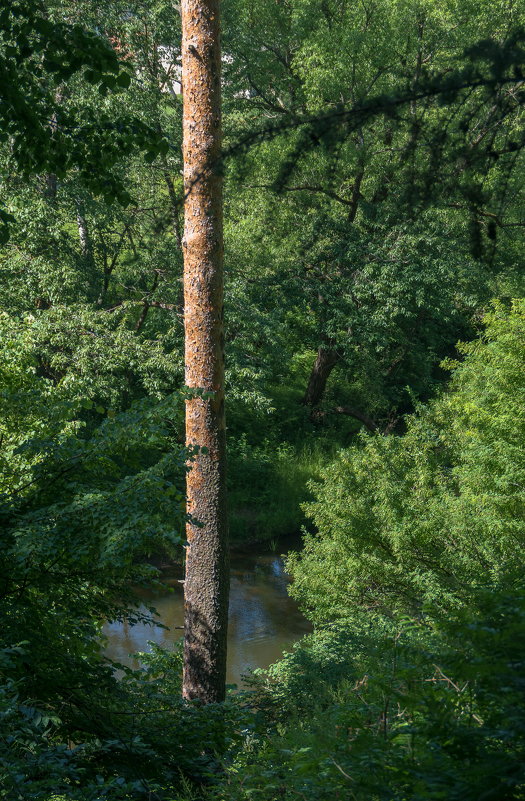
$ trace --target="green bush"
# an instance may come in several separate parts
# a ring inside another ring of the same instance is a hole
[[[303,798],[309,801],[337,798],[359,801],[511,801],[525,798],[525,707],[523,689],[525,641],[525,591],[518,587],[512,592],[481,589],[474,593],[470,606],[445,619],[438,614],[419,624],[405,618],[387,623],[378,620],[350,629],[344,624],[318,632],[297,646],[290,655],[255,680],[256,697],[265,724],[252,734],[228,773],[226,787],[212,797],[223,800],[254,799],[270,800]]]
[[[525,799],[525,705],[524,701],[525,597],[522,575],[525,539],[525,301],[515,301],[509,309],[498,303],[485,318],[485,331],[476,342],[461,347],[465,360],[454,365],[449,391],[408,419],[404,436],[365,436],[321,472],[321,480],[310,485],[315,499],[305,507],[318,532],[306,536],[305,550],[287,560],[295,581],[291,589],[316,624],[316,631],[270,669],[253,677],[254,702],[259,714],[215,799],[276,801],[280,799],[380,801],[516,801]]]
[[[305,507],[318,532],[306,537],[304,553],[290,557],[288,566],[294,577],[293,593],[317,622],[347,618],[368,608],[388,615],[395,610],[418,616],[429,602],[450,610],[467,601],[474,587],[492,581],[496,587],[523,562],[525,551],[525,355],[523,332],[525,325],[525,301],[516,301],[509,310],[498,304],[486,318],[486,330],[477,342],[462,347],[466,359],[455,366],[450,388],[441,398],[407,419],[407,432],[403,437],[363,435],[361,443],[343,452],[323,471],[321,481],[313,485],[314,501]]]

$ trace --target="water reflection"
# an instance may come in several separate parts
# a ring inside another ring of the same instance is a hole
[[[271,554],[248,554],[232,554],[229,617],[227,682],[243,686],[242,677],[250,668],[267,666],[278,659],[287,648],[304,634],[312,629],[287,593],[289,578],[285,572],[282,557]],[[148,640],[167,647],[182,636],[183,614],[183,596],[180,575],[166,574],[166,582],[172,589],[148,602],[156,607],[160,620],[167,628],[142,624],[131,625],[117,622],[105,625],[104,632],[109,641],[106,652],[112,659],[130,665],[135,664],[129,654],[149,650],[147,644]]]

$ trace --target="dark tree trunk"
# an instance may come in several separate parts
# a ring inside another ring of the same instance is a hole
[[[225,693],[227,617],[229,582],[225,473],[223,286],[222,180],[218,166],[221,144],[219,0],[182,0],[182,77],[184,106],[183,135],[185,210],[184,237],[185,371],[187,387],[205,390],[206,396],[197,394],[186,402],[186,440],[188,447],[206,448],[197,453],[190,465],[187,480],[187,511],[200,525],[190,523],[187,527],[183,696],[187,699],[197,699],[205,703],[222,701]]]
[[[339,356],[333,347],[325,347],[321,346],[318,350],[316,359],[312,368],[307,387],[302,403],[312,409],[321,403],[329,377],[333,370],[339,360]]]
[[[328,380],[333,370],[340,358],[332,344],[328,339],[327,343],[328,347],[319,347],[317,355],[309,379],[306,391],[302,402],[311,409],[311,419],[318,420],[329,412],[351,416],[364,424],[366,428],[372,432],[377,431],[377,424],[367,414],[348,406],[337,406],[324,412],[318,409],[322,401]]]
[[[57,195],[57,176],[53,173],[47,173],[45,176],[45,185],[44,194],[47,199],[51,202],[55,202]]]
[[[164,159],[163,175],[168,192],[170,203],[170,212],[172,220],[172,229],[179,248],[182,250],[182,242],[179,221],[179,204],[173,184],[173,182],[166,165],[166,161]]]

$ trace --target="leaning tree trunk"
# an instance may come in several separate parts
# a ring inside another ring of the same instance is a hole
[[[183,0],[182,9],[183,148],[185,193],[184,251],[185,373],[187,387],[204,390],[186,402],[186,441],[188,446],[201,448],[191,463],[187,479],[187,511],[196,522],[187,525],[185,595],[185,629],[183,695],[186,699],[198,699],[205,703],[223,700],[225,692],[227,616],[229,585],[225,474],[223,283],[222,184],[219,164],[221,143],[220,83],[219,0]]]
[[[308,383],[305,394],[302,400],[303,404],[313,409],[321,402],[331,373],[339,360],[339,356],[333,347],[324,347],[320,346],[318,350],[316,358],[310,374]]]

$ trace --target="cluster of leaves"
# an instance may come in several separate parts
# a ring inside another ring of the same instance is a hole
[[[41,1],[16,0],[0,12],[0,76],[2,86],[0,120],[0,142],[8,143],[10,155],[18,173],[26,178],[40,172],[49,172],[61,177],[77,167],[84,184],[97,195],[126,204],[131,200],[124,183],[112,169],[124,154],[145,149],[154,156],[168,151],[168,144],[155,127],[146,123],[137,115],[123,114],[116,118],[100,109],[68,101],[72,80],[80,75],[82,80],[96,87],[100,96],[126,89],[131,83],[132,73],[120,60],[107,38],[78,24],[71,24]],[[8,241],[9,225],[15,218],[3,209],[0,213],[0,242]]]
[[[34,687],[23,679],[29,646],[23,642],[0,652],[1,671],[18,676],[4,681],[0,695],[1,734],[0,739],[0,798],[4,801],[67,801],[132,801],[144,799],[171,799],[193,783],[208,784],[213,782],[217,771],[216,753],[225,753],[237,743],[247,715],[240,709],[229,703],[204,708],[184,703],[181,698],[181,654],[158,651],[142,656],[147,665],[137,672],[123,667],[124,675],[116,680],[113,668],[94,653],[88,655],[84,646],[81,663],[74,665],[71,656],[63,670],[70,683],[59,707],[56,695],[51,700],[33,695]],[[77,633],[73,620],[72,644]]]
[[[368,419],[369,427],[388,428],[414,407],[414,399],[427,400],[446,377],[438,364],[453,352],[456,340],[473,337],[472,317],[513,270],[522,223],[521,204],[523,88],[523,14],[517,7],[510,15],[488,3],[437,6],[432,3],[379,2],[370,7],[343,2],[290,2],[273,8],[230,0],[225,6],[225,48],[231,57],[224,66],[227,144],[235,156],[228,161],[228,180],[237,192],[226,192],[230,354],[255,374],[277,412],[267,423],[278,428],[282,411],[276,401],[281,385],[294,383],[293,367],[297,354],[310,358],[312,374],[319,349],[328,350],[333,369],[313,416],[323,423],[322,438],[335,428],[342,442],[356,432],[355,419]],[[301,390],[289,397],[289,406],[306,402],[307,373]],[[304,424],[298,409],[294,428],[304,434]],[[239,141],[247,143],[245,152],[238,158]],[[264,279],[264,298],[257,290]],[[362,414],[347,422],[355,409]]]
[[[510,310],[499,304],[485,318],[486,328],[482,338],[462,348],[467,360],[455,369],[449,392],[407,421],[407,433],[401,437],[367,437],[357,446],[341,453],[314,490],[317,499],[307,509],[320,533],[306,538],[304,553],[290,562],[295,578],[293,593],[322,620],[346,617],[354,604],[388,612],[393,609],[414,613],[426,602],[445,603],[449,607],[464,601],[472,586],[490,577],[496,585],[522,562],[525,543],[523,460],[525,433],[522,405],[524,364],[523,331],[525,304],[517,300]]]
[[[290,179],[299,176],[316,150],[329,154],[337,168],[348,144],[358,154],[361,168],[368,163],[366,140],[371,127],[386,121],[392,137],[394,131],[398,146],[391,151],[399,169],[410,162],[410,204],[412,208],[446,190],[472,198],[473,190],[482,205],[484,192],[474,190],[475,182],[502,155],[519,152],[524,143],[519,123],[524,99],[523,84],[525,30],[522,12],[490,15],[491,6],[481,2],[475,10],[467,3],[439,9],[431,4],[378,3],[371,9],[336,3],[291,4],[271,13],[259,10],[264,25],[255,28],[254,7],[227,7],[226,18],[236,10],[247,29],[237,32],[231,46],[240,53],[227,72],[229,79],[253,99],[251,119],[258,108],[272,119],[231,144],[231,153],[249,150],[254,145],[277,137],[286,154],[276,165],[272,187],[281,191],[288,189]],[[336,196],[338,171],[324,177],[324,189]],[[259,59],[248,57],[248,47],[256,42],[261,52]],[[439,184],[434,181],[438,169],[442,175]]]

